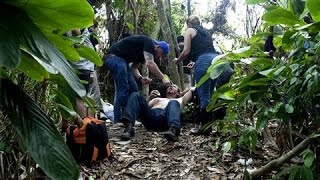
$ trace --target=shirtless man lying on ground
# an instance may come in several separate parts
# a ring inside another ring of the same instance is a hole
[[[192,92],[195,88],[190,89],[186,93],[181,93],[176,85],[172,85],[167,88],[166,93],[166,98],[159,98],[160,94],[158,90],[153,90],[146,99],[143,94],[139,92],[135,92],[130,95],[128,102],[124,110],[121,122],[125,125],[125,129],[121,135],[121,140],[130,140],[134,135],[134,130],[133,126],[137,118],[140,117],[142,123],[148,130],[161,131],[166,131],[162,133],[168,141],[177,141],[180,133],[181,125],[180,118],[181,110],[185,104],[191,101],[192,97]],[[181,94],[184,95],[180,98]]]

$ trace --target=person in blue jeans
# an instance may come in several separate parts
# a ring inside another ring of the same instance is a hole
[[[114,123],[119,123],[122,112],[127,103],[128,98],[132,92],[138,92],[138,87],[135,79],[139,80],[143,84],[148,84],[153,80],[149,78],[141,76],[141,75],[138,69],[142,63],[146,63],[146,65],[149,71],[156,76],[161,79],[163,83],[167,86],[171,84],[170,80],[160,71],[157,65],[154,61],[165,58],[169,51],[169,44],[164,41],[160,41],[154,40],[146,36],[142,35],[133,35],[122,39],[111,46],[104,58],[106,67],[110,70],[115,84],[114,112]]]
[[[134,135],[134,130],[133,126],[136,120],[139,118],[141,119],[141,123],[149,130],[160,131],[166,131],[162,133],[168,141],[177,141],[178,137],[180,133],[181,126],[180,117],[182,107],[189,102],[192,98],[192,89],[184,93],[182,97],[180,91],[176,85],[172,85],[167,88],[166,93],[166,98],[159,98],[160,94],[158,90],[153,90],[147,98],[140,92],[135,92],[130,95],[126,108],[125,107],[121,121],[125,125],[125,129],[121,135],[121,140],[130,140]]]
[[[187,27],[186,31],[184,35],[184,48],[179,57],[174,59],[175,63],[179,63],[186,59],[191,51],[193,56],[194,62],[190,62],[187,66],[190,68],[194,68],[194,75],[196,83],[198,83],[202,77],[206,74],[207,70],[212,63],[213,60],[218,54],[214,48],[211,34],[201,26],[201,22],[199,16],[191,15],[187,20]],[[223,80],[209,79],[201,85],[197,89],[200,99],[200,105],[201,111],[199,117],[200,122],[204,125],[205,124],[212,120],[212,113],[206,111],[206,108],[209,103],[210,98],[212,93],[214,89],[217,85],[217,81],[220,82]],[[225,75],[230,78],[233,73],[233,69],[229,66],[227,67],[219,78],[226,79]],[[198,130],[191,132],[196,135],[206,134],[210,133],[211,129],[204,130],[201,126]]]

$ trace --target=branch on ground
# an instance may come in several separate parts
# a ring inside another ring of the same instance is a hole
[[[306,138],[299,144],[290,151],[287,153],[281,156],[280,158],[273,160],[264,166],[250,173],[251,178],[254,179],[261,177],[261,176],[270,172],[275,169],[277,169],[283,165],[283,164],[291,159],[295,156],[297,155],[309,146],[311,142],[311,140],[310,138]]]

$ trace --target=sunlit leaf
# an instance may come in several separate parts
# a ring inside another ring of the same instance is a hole
[[[207,72],[200,80],[200,81],[196,83],[196,87],[199,87],[200,86],[210,78],[210,73]]]
[[[314,20],[318,22],[320,21],[320,13],[319,9],[320,5],[320,1],[318,0],[307,0],[307,6],[309,10],[313,20]]]
[[[264,41],[267,36],[272,35],[272,33],[268,32],[259,32],[261,33],[257,33],[253,35],[250,39],[250,43],[253,44],[251,43],[255,43],[259,41]]]
[[[77,48],[76,49],[80,56],[92,62],[96,65],[98,66],[102,66],[103,64],[103,62],[99,55],[91,48],[83,45],[81,45]]]
[[[210,73],[210,78],[214,80],[215,79],[219,77],[226,67],[229,67],[229,62],[225,62],[223,63],[217,64],[217,65],[213,67],[212,71]]]
[[[290,80],[290,85],[293,85],[296,81],[297,83],[298,78],[296,77],[292,77]]]
[[[272,60],[269,58],[260,58],[256,59],[250,63],[250,67],[252,67],[260,71],[261,71],[265,70],[269,68],[273,65]]]
[[[291,11],[282,8],[278,8],[267,12],[263,15],[263,20],[264,20],[271,24],[269,25],[273,25],[282,24],[292,26],[298,24],[302,25],[305,24],[304,22],[299,20]]]
[[[259,74],[266,76],[270,76],[268,75],[276,69],[274,68],[270,68],[272,69],[263,70],[265,71],[260,71]]]
[[[17,130],[19,136],[33,158],[50,179],[71,179],[78,179],[79,175],[79,169],[72,155],[52,120],[45,113],[38,104],[37,104],[27,95],[22,91],[8,79],[0,79],[0,105],[8,114],[10,119]]]
[[[283,66],[279,68],[273,72],[273,74],[276,78],[278,76],[285,70],[286,66]]]
[[[55,47],[59,49],[59,51],[63,54],[65,58],[71,61],[76,61],[80,60],[80,57],[77,51],[76,51],[73,46],[72,48],[73,42],[62,39],[60,36],[52,33],[47,33],[45,34],[49,41],[55,45]]]
[[[288,104],[286,104],[285,107],[286,112],[290,114],[293,113],[294,109],[294,107],[292,105]]]
[[[89,3],[85,0],[78,0],[74,1],[68,0],[11,0],[5,0],[5,2],[21,8],[25,10],[32,19],[37,25],[45,26],[49,29],[64,29],[68,30],[78,28],[82,28],[91,26],[93,24],[94,14],[93,10]]]
[[[282,39],[282,45],[283,49],[287,50],[288,51],[292,49],[295,41],[291,38],[294,33],[295,35],[296,31],[288,30],[287,30],[284,35]]]

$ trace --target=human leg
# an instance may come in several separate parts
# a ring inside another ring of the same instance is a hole
[[[121,118],[121,122],[125,125],[125,129],[121,135],[121,139],[124,140],[130,140],[134,135],[134,130],[133,126],[136,120],[142,113],[146,119],[152,117],[152,112],[148,105],[148,104],[145,98],[142,93],[138,92],[133,92],[130,96],[128,100],[127,104],[123,112],[123,114]]]
[[[164,132],[163,134],[165,138],[169,141],[177,141],[180,134],[181,125],[180,116],[181,112],[180,108],[180,104],[179,102],[175,100],[171,100],[165,109],[165,113],[167,118],[167,124],[169,128],[169,130]]]
[[[90,76],[91,78],[91,82],[89,84],[89,90],[88,95],[94,100],[95,104],[95,109],[88,109],[88,115],[94,117],[97,111],[98,111],[98,113],[101,108],[102,107],[100,99],[101,95],[99,86],[98,79],[97,71],[96,70],[92,72],[91,72]]]
[[[116,56],[111,56],[106,59],[106,65],[108,69],[110,69],[112,74],[115,85],[115,89],[114,108],[114,123],[119,123],[123,109],[124,109],[127,103],[127,100],[129,96],[130,86],[129,84],[133,84],[136,82],[131,82],[131,79],[128,79],[128,73],[131,73],[131,70],[125,60]]]
[[[194,131],[192,131],[192,134],[198,135],[203,134],[210,134],[211,128],[204,129],[204,127],[203,126],[212,120],[212,113],[206,111],[206,108],[209,103],[211,95],[215,86],[215,81],[211,79],[208,79],[208,80],[198,87],[197,89],[200,99],[200,106],[201,110],[198,119],[199,119],[202,126],[201,128]],[[206,74],[207,70],[211,64],[213,59],[216,55],[216,54],[211,53],[207,53],[198,57],[196,61],[194,74],[196,82],[198,83],[202,77]]]
[[[85,118],[85,117],[89,116],[89,111],[84,102],[80,96],[76,95],[76,111],[79,115],[81,118]],[[85,89],[88,96],[89,89],[89,85],[91,82],[90,74],[91,72],[90,70],[78,69],[78,75],[79,79],[87,82],[87,84],[84,84]]]

